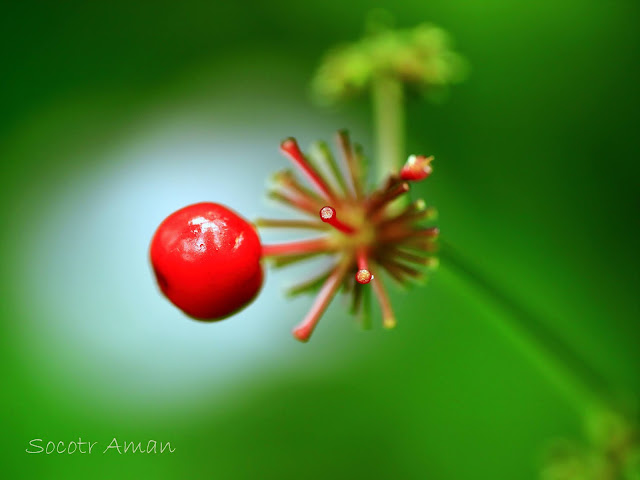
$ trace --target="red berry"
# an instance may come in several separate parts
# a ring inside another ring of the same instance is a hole
[[[159,226],[151,242],[150,251],[151,262],[160,288],[169,300],[188,315],[200,320],[220,320],[243,308],[255,297],[262,285],[263,273],[260,261],[262,249],[259,238],[253,226],[230,209],[215,203],[197,203],[183,208],[169,215]]]

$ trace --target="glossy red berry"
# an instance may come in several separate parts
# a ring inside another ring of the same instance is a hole
[[[150,249],[151,263],[161,290],[171,302],[190,316],[202,320],[220,320],[236,312],[248,304],[256,295],[261,288],[263,277],[260,240],[253,226],[236,213],[224,206],[214,203],[197,203],[183,208],[169,215],[159,226],[152,239]]]

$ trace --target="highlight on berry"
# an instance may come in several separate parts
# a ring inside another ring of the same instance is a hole
[[[324,312],[339,290],[351,296],[351,312],[359,317],[365,329],[371,325],[370,297],[372,293],[382,313],[383,327],[392,328],[396,325],[396,318],[380,272],[384,272],[401,286],[413,281],[420,283],[426,278],[427,271],[438,265],[436,256],[438,228],[429,224],[435,217],[435,208],[426,206],[423,200],[403,201],[410,189],[411,183],[426,179],[431,174],[433,157],[412,155],[397,174],[391,174],[378,188],[368,188],[366,164],[360,145],[352,144],[347,131],[340,131],[336,137],[340,155],[336,159],[325,142],[316,142],[305,156],[294,138],[288,138],[281,143],[281,151],[294,165],[307,182],[305,186],[291,170],[282,171],[273,176],[273,187],[268,194],[270,198],[303,214],[307,219],[258,219],[255,223],[257,227],[296,228],[317,231],[322,234],[315,238],[262,246],[262,255],[276,267],[283,267],[324,254],[334,259],[330,267],[319,275],[306,279],[289,290],[290,295],[318,292],[306,317],[293,329],[294,338],[304,342],[308,341]]]

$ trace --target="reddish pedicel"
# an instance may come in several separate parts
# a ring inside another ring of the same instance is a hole
[[[182,208],[168,216],[159,226],[151,242],[150,251],[151,262],[159,285],[162,291],[171,302],[191,317],[202,320],[220,320],[240,310],[252,300],[261,288],[263,277],[260,240],[253,226],[227,207],[214,203],[199,203]]]

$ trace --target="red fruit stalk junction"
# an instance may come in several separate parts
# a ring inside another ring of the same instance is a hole
[[[424,278],[424,269],[435,266],[437,259],[432,256],[436,249],[437,228],[422,224],[435,218],[435,210],[419,200],[400,208],[395,200],[409,192],[411,182],[423,180],[431,174],[433,157],[411,156],[398,174],[390,175],[381,187],[370,192],[366,188],[366,167],[361,147],[351,144],[348,134],[342,130],[338,135],[338,144],[341,151],[339,164],[325,144],[317,143],[309,156],[304,156],[294,138],[287,139],[281,143],[281,150],[306,178],[312,189],[301,184],[291,171],[283,171],[274,176],[275,188],[269,193],[270,197],[306,215],[308,220],[282,220],[258,219],[255,224],[260,227],[295,228],[316,230],[325,233],[321,237],[281,244],[263,245],[262,256],[271,260],[275,266],[285,266],[320,255],[331,255],[335,260],[325,272],[292,288],[289,293],[297,294],[320,289],[310,310],[301,323],[293,329],[293,334],[299,341],[307,341],[330,302],[341,288],[352,295],[352,311],[361,315],[363,322],[368,321],[368,289],[372,288],[382,312],[383,325],[388,328],[395,327],[396,321],[386,289],[378,272],[382,269],[400,284]]]

